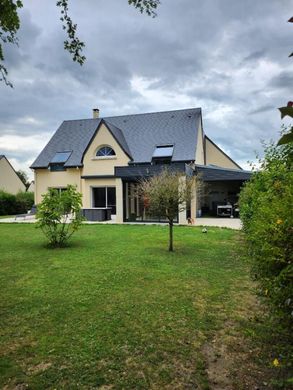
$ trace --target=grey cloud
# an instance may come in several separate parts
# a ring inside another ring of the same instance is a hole
[[[266,51],[264,50],[257,50],[259,51],[255,51],[247,56],[243,59],[243,63],[249,63],[254,62],[262,58],[264,58]]]
[[[275,106],[267,104],[269,105],[264,105],[252,110],[252,111],[249,112],[250,115],[259,114],[269,111],[270,111],[276,108],[277,107],[273,107]]]
[[[43,0],[39,3],[27,0],[21,15],[22,24],[20,48],[7,48],[7,64],[15,87],[12,91],[0,84],[0,134],[30,136],[36,134],[51,134],[64,119],[91,117],[91,108],[99,105],[102,115],[110,115],[172,109],[202,105],[205,131],[213,139],[231,152],[233,158],[243,161],[254,158],[254,149],[261,149],[259,139],[277,138],[280,125],[278,115],[273,108],[278,107],[291,87],[293,82],[289,67],[291,63],[287,57],[291,47],[291,31],[286,23],[290,0],[279,1],[251,0],[240,2],[229,0],[196,2],[192,0],[170,0],[162,2],[155,20],[141,14],[127,4],[127,0],[118,1],[114,0],[101,1],[93,7],[94,0],[71,3],[70,10],[73,18],[78,24],[78,34],[86,43],[85,53],[87,57],[86,64],[82,67],[72,61],[69,54],[63,50],[64,37],[58,11],[51,0]],[[255,77],[262,80],[263,74],[257,74],[259,65],[262,61],[284,70],[277,76],[256,84]],[[148,80],[147,95],[132,88],[131,81],[135,75]],[[223,115],[222,119],[208,116],[216,107],[223,107],[231,112]],[[27,161],[29,157],[25,152],[20,155],[12,154],[21,162]],[[36,124],[21,121],[26,117],[33,118]]]
[[[287,71],[282,71],[279,75],[272,78],[269,84],[269,86],[274,87],[279,89],[283,89],[288,90],[288,92],[292,93],[293,87],[293,75],[291,70],[291,72]]]

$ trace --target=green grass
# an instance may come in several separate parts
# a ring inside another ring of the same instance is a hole
[[[227,318],[233,317],[239,306],[239,293],[248,291],[249,279],[247,265],[239,256],[240,233],[227,229],[210,228],[207,234],[202,234],[200,228],[174,227],[175,253],[168,253],[168,229],[162,226],[98,225],[85,226],[72,238],[70,247],[59,249],[48,249],[43,235],[31,224],[0,224],[0,305],[1,315],[0,337],[0,387],[13,388],[19,384],[27,384],[30,389],[55,389],[98,388],[103,385],[119,389],[208,388],[205,362],[202,347],[218,329],[223,327]]]

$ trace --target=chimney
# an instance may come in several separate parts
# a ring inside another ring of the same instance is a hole
[[[95,119],[99,118],[99,109],[97,108],[95,108],[91,111],[93,111],[93,119]]]

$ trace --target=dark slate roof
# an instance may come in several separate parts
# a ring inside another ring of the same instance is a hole
[[[230,169],[219,167],[212,165],[205,166],[201,165],[195,165],[194,170],[195,174],[200,174],[203,181],[228,181],[232,180],[237,181],[245,181],[251,179],[252,172],[239,169],[240,170],[234,169]]]
[[[107,123],[111,123],[122,130],[132,155],[134,162],[151,162],[153,153],[157,145],[174,144],[174,149],[172,161],[186,161],[195,160],[195,155],[197,140],[197,132],[201,115],[201,109],[190,109],[143,114],[112,117],[105,118]]]
[[[133,166],[132,164],[131,166],[115,167],[115,176],[124,179],[131,179],[136,180],[144,178],[153,176],[159,173],[164,169],[168,168],[167,169],[173,172],[185,172],[186,168],[186,165],[183,161],[182,163],[172,163],[169,165],[158,165],[144,164]]]
[[[118,143],[131,159],[132,159],[132,156],[130,150],[123,134],[121,130],[114,125],[107,121],[104,121],[107,126]]]
[[[97,128],[100,123],[101,119],[89,119],[87,120],[80,120],[64,121],[32,165],[31,168],[46,168],[56,153],[57,152],[68,151],[72,151],[72,153],[65,164],[66,167],[73,166],[80,166],[83,154],[90,142]]]
[[[82,166],[83,155],[95,134],[98,127],[102,120],[107,125],[117,141],[128,155],[132,158],[133,162],[151,162],[153,152],[157,145],[174,144],[174,150],[172,161],[190,161],[195,159],[195,155],[197,140],[197,132],[199,124],[201,120],[201,108],[190,109],[121,116],[82,120],[64,121],[35,161],[30,168],[43,168],[48,167],[51,159],[57,152],[68,151],[72,150],[72,154],[64,166]]]

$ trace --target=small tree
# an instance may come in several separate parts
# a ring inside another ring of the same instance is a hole
[[[65,191],[59,192],[55,189],[51,189],[44,195],[41,203],[38,207],[37,215],[36,216],[38,220],[37,225],[43,232],[53,247],[60,247],[64,245],[72,235],[81,225],[83,218],[81,214],[82,196],[73,185],[68,185]]]
[[[18,176],[27,189],[29,185],[28,178],[27,174],[23,171],[21,170],[19,170],[16,172]]]
[[[147,180],[142,181],[140,188],[144,201],[145,206],[151,215],[165,217],[168,219],[169,227],[169,251],[173,251],[173,225],[178,213],[184,211],[190,203],[193,196],[195,180],[193,177],[187,177],[182,175],[182,173],[173,173],[166,169],[164,169],[161,173]]]

